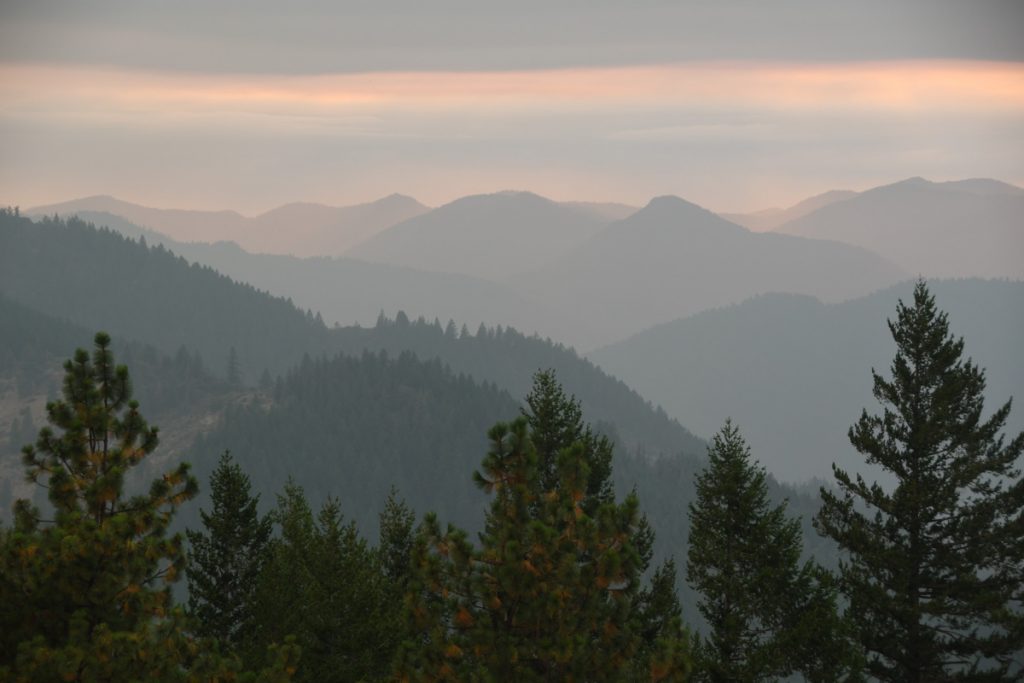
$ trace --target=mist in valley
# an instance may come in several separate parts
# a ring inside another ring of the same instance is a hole
[[[794,0],[772,7],[596,3],[586,8],[530,2],[514,7],[397,3],[391,8],[257,2],[245,13],[195,2],[137,7],[105,0],[90,8],[39,4],[0,8],[0,136],[0,428],[0,663],[2,675],[80,680],[250,675],[266,680],[900,680],[971,680],[971,665],[1007,682],[1024,676],[1021,537],[1024,362],[1024,52],[1015,30],[1024,15],[1006,3],[830,7]]]

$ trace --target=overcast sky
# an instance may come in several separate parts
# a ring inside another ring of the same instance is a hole
[[[860,189],[917,175],[939,180],[984,176],[1024,185],[1024,2],[607,2],[501,2],[209,2],[0,0],[0,201],[27,206],[104,193],[155,206],[238,209],[250,215],[296,199],[348,205],[400,191],[433,205],[475,192],[525,188],[555,198],[645,203],[653,195],[676,194],[718,211],[747,210],[791,203],[827,189]]]

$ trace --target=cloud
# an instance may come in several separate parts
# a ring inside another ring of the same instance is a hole
[[[18,204],[40,204],[74,195],[112,193],[155,204],[260,210],[298,198],[344,204],[402,191],[434,205],[463,194],[513,188],[570,198],[644,202],[654,194],[676,193],[719,210],[758,208],[759,204],[786,204],[834,187],[858,188],[915,175],[944,179],[974,175],[997,176],[1014,183],[1024,175],[1024,63],[918,60],[821,64],[778,62],[691,62],[655,65],[502,71],[369,72],[310,75],[196,73],[49,64],[0,65],[0,132],[6,143],[0,163],[0,184]]]
[[[349,0],[292,3],[275,0],[175,0],[171,2],[140,2],[136,0],[36,0],[0,4],[0,62],[41,62],[212,73],[312,74],[377,71],[478,71],[629,65],[706,60],[837,61],[936,59],[1024,60],[1020,29],[1024,22],[1024,4],[1003,0],[863,0],[836,4],[814,0],[780,0],[776,2],[692,2],[581,0],[500,2],[488,0],[380,0],[376,2]]]

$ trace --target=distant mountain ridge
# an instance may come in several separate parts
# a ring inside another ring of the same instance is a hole
[[[702,442],[617,380],[602,373],[564,346],[501,327],[478,327],[475,336],[452,325],[412,322],[402,313],[391,326],[383,316],[375,327],[327,327],[316,312],[298,310],[291,301],[262,292],[249,284],[236,282],[206,266],[195,264],[159,245],[150,247],[106,229],[96,228],[78,219],[35,222],[0,211],[0,293],[27,307],[90,329],[104,329],[116,337],[138,340],[172,355],[183,345],[198,352],[214,372],[222,376],[231,347],[235,349],[244,382],[254,385],[266,369],[272,378],[285,372],[304,358],[345,353],[414,351],[423,360],[440,358],[456,372],[472,374],[478,381],[491,381],[521,399],[535,371],[550,368],[557,371],[569,391],[577,394],[592,420],[611,423],[631,451],[642,450],[651,455],[703,451]]]
[[[492,194],[467,196],[393,226],[349,251],[348,256],[374,262],[440,272],[465,274],[483,278],[499,280],[525,272],[575,248],[599,231],[607,222],[607,207],[579,204],[561,204],[529,192],[501,192]]]
[[[394,194],[373,202],[343,207],[335,207],[311,203],[290,203],[254,217],[246,217],[234,211],[201,211],[174,209],[157,209],[127,202],[108,196],[96,196],[28,209],[26,215],[70,215],[85,212],[100,212],[115,215],[135,224],[160,232],[178,241],[233,241],[253,252],[300,255],[339,255],[378,232],[430,209],[410,197]]]
[[[765,231],[772,230],[785,223],[805,215],[825,206],[852,198],[859,193],[849,190],[832,190],[811,197],[785,209],[777,208],[771,208],[749,213],[719,213],[721,217],[754,231]]]
[[[290,299],[301,308],[318,311],[329,325],[372,325],[381,311],[407,310],[430,319],[455,320],[475,327],[482,323],[511,325],[528,332],[550,333],[558,314],[547,309],[542,301],[534,301],[502,284],[466,275],[432,272],[341,257],[300,257],[272,254],[251,254],[232,242],[207,243],[199,242],[182,243],[107,213],[80,212],[79,217],[134,238],[145,237],[151,245],[160,244],[191,261],[210,267],[236,280]]]
[[[975,179],[938,183],[919,178],[910,179],[869,190],[849,199],[831,204],[781,225],[776,230],[780,233],[820,239],[835,240],[869,249],[889,259],[911,273],[932,277],[1024,277],[1024,189],[995,180]]]
[[[628,339],[587,354],[596,365],[622,379],[677,418],[684,415],[688,426],[700,434],[710,434],[729,416],[738,422],[755,454],[780,480],[799,481],[815,477],[830,479],[832,461],[851,471],[865,472],[864,459],[849,446],[845,435],[864,407],[873,412],[871,367],[886,376],[895,348],[885,321],[895,317],[897,300],[909,301],[913,283],[903,283],[865,297],[829,305],[812,297],[787,294],[763,295],[735,305],[705,312],[651,328]],[[1024,347],[1024,281],[974,280],[936,280],[929,283],[938,307],[948,313],[952,333],[965,336],[965,353],[988,372],[987,415],[1012,396],[1016,397],[1009,425],[1012,435],[1024,428],[1024,413],[1018,400],[1024,396],[1024,370],[1019,350]]]
[[[829,241],[813,240],[772,233],[754,233],[678,197],[659,197],[631,216],[610,225],[572,252],[508,283],[528,295],[545,298],[553,307],[574,313],[574,328],[560,333],[560,337],[593,348],[628,336],[643,328],[711,308],[735,303],[759,293],[778,291],[811,294],[832,302],[859,296],[908,277],[906,272],[865,249]]]

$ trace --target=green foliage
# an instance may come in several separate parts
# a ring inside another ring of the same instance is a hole
[[[474,478],[478,486],[493,497],[477,549],[462,531],[450,525],[443,533],[435,515],[428,515],[420,526],[413,554],[412,581],[405,601],[419,637],[408,640],[399,655],[399,677],[405,680],[627,680],[638,671],[637,658],[646,654],[646,680],[676,680],[687,671],[686,644],[677,616],[667,609],[671,629],[655,628],[654,647],[647,649],[641,629],[639,594],[643,560],[633,541],[641,529],[637,498],[633,494],[620,503],[587,493],[591,480],[585,429],[580,426],[578,406],[541,372],[529,404],[534,411],[510,424],[500,423],[490,430],[491,448]],[[556,457],[553,470],[543,460],[534,444],[531,421],[537,426],[536,439],[545,445],[546,458]],[[653,609],[646,615],[648,627],[656,622]],[[665,612],[664,598],[659,598],[659,609]]]
[[[169,585],[177,579],[185,562],[180,535],[168,535],[167,529],[177,507],[196,494],[196,483],[184,463],[153,482],[147,494],[124,498],[125,474],[157,447],[157,429],[148,426],[131,397],[131,384],[126,366],[114,364],[109,335],[98,333],[92,356],[80,349],[64,368],[63,399],[47,405],[49,426],[41,430],[35,445],[23,449],[28,479],[46,486],[56,519],[46,523],[26,500],[17,503],[15,525],[0,534],[0,676],[21,680],[197,680],[217,675],[225,680],[241,676],[238,660],[220,655],[186,633],[182,611],[172,608]],[[291,646],[282,649],[274,671],[266,670],[266,676],[284,679],[296,653]]]
[[[210,480],[212,510],[200,512],[204,531],[187,530],[189,545],[189,566],[187,572],[189,592],[189,611],[196,620],[198,634],[215,639],[238,651],[252,639],[254,626],[251,611],[258,579],[265,557],[265,552],[272,528],[271,520],[265,517],[261,519],[257,509],[258,496],[252,496],[249,478],[232,459],[229,453],[225,452]]]
[[[481,324],[475,336],[463,325],[460,335],[450,334],[421,318],[410,322],[403,313],[406,324],[400,325],[381,316],[373,328],[344,327],[333,331],[338,349],[351,354],[361,353],[364,349],[384,350],[393,355],[412,350],[420,359],[439,359],[455,372],[468,374],[479,381],[494,383],[518,399],[533,390],[535,383],[531,378],[538,368],[549,368],[556,372],[561,383],[570,388],[578,399],[580,406],[595,424],[614,424],[622,445],[631,452],[641,450],[654,454],[674,456],[681,452],[693,454],[703,453],[706,445],[660,409],[655,407],[621,381],[607,374],[573,349],[535,335],[528,336],[510,327],[489,329]]]
[[[917,282],[912,306],[899,303],[896,320],[888,323],[897,347],[889,380],[874,372],[874,397],[884,406],[881,416],[865,412],[848,433],[855,448],[894,479],[894,487],[871,483],[833,467],[840,492],[822,491],[823,507],[817,521],[820,530],[837,541],[850,558],[841,564],[841,578],[872,675],[883,681],[999,681],[1022,680],[1020,653],[1024,650],[1024,481],[1015,465],[1024,449],[1024,433],[1006,443],[1001,431],[1010,411],[1009,401],[984,420],[985,373],[969,360],[962,360],[964,341],[950,336],[947,315],[939,311],[924,281]]]
[[[161,246],[151,248],[104,228],[99,229],[76,218],[32,220],[0,212],[0,289],[10,298],[52,316],[90,327],[99,324],[116,335],[153,345],[163,353],[172,354],[184,343],[218,365],[234,345],[242,371],[253,374],[241,380],[255,379],[263,368],[279,374],[299,360],[304,352],[319,353],[330,348],[330,335],[326,327],[285,299],[273,297],[246,284],[237,283],[207,267],[192,264]]]
[[[415,514],[405,502],[398,497],[397,490],[392,488],[386,500],[384,509],[380,515],[380,539],[378,549],[383,570],[388,579],[392,582],[402,595],[409,578],[409,569],[414,541]]]
[[[271,396],[259,401],[230,406],[220,427],[197,442],[196,451],[215,454],[230,448],[252,479],[253,489],[266,497],[275,495],[282,481],[293,475],[316,509],[332,494],[345,503],[347,513],[368,536],[377,537],[377,513],[392,484],[402,491],[415,509],[432,509],[463,524],[477,517],[486,500],[470,485],[469,476],[486,442],[482,435],[499,417],[519,409],[512,397],[490,385],[482,385],[465,376],[455,376],[437,361],[423,363],[411,355],[366,354],[356,358],[306,359],[284,376]],[[197,471],[201,475],[213,465],[198,460]]]
[[[359,535],[353,523],[344,523],[337,502],[330,498],[315,516],[301,489],[290,482],[280,496],[274,518],[280,528],[280,535],[270,541],[266,560],[259,578],[253,604],[254,626],[252,644],[257,650],[292,635],[302,650],[302,657],[295,680],[317,682],[371,680],[381,680],[388,674],[391,659],[404,632],[395,629],[400,605],[393,601],[394,593],[377,554]]]
[[[585,508],[591,511],[595,506],[614,498],[611,479],[612,469],[612,445],[607,436],[595,434],[589,425],[584,424],[580,403],[575,396],[567,396],[558,381],[553,370],[535,372],[533,386],[525,399],[526,407],[521,410],[530,429],[530,438],[537,453],[540,476],[537,482],[540,491],[549,491],[558,487],[558,459],[562,448],[569,444],[579,443],[583,450],[583,458],[588,467]]]
[[[13,301],[0,292],[0,379],[14,379],[19,397],[58,392],[59,378],[54,379],[52,370],[58,368],[67,351],[89,335],[87,328],[45,315]],[[123,340],[112,342],[112,348],[125,365],[132,368],[132,376],[136,386],[133,394],[153,415],[166,414],[203,401],[222,392],[224,386],[206,372],[201,358],[182,346],[171,356],[163,355],[154,346]],[[21,438],[10,452],[17,453],[25,442],[35,438],[35,430],[29,436]]]
[[[800,566],[802,547],[799,520],[787,518],[785,504],[770,506],[764,470],[751,461],[750,450],[736,427],[728,420],[709,448],[709,465],[697,478],[697,500],[690,505],[691,528],[687,567],[688,579],[702,596],[698,605],[710,628],[697,649],[697,679],[712,682],[741,681],[773,681],[798,672],[815,681],[840,681],[848,664],[854,663],[836,609],[836,588],[811,561]]]

